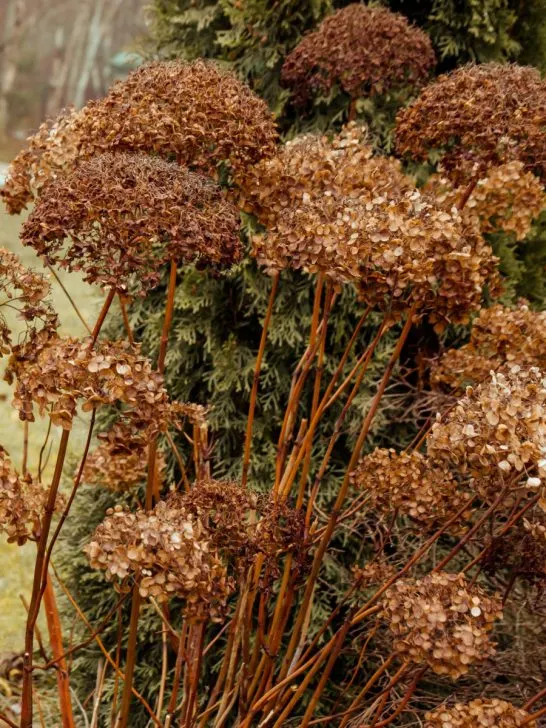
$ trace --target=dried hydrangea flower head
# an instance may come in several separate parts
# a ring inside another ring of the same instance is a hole
[[[178,163],[214,176],[220,163],[226,162],[235,174],[240,173],[245,167],[274,152],[277,141],[277,134],[273,118],[266,104],[232,74],[207,61],[199,60],[190,63],[179,61],[158,61],[141,67],[113,86],[105,98],[91,101],[79,111],[68,114],[64,112],[51,126],[44,125],[36,135],[30,139],[29,147],[14,160],[2,195],[10,212],[20,212],[46,182],[71,169],[77,161],[110,151],[153,153],[169,159],[176,158]]]
[[[383,584],[395,576],[398,570],[395,566],[387,561],[382,556],[374,560],[367,563],[362,567],[353,566],[351,570],[355,586],[360,589],[365,589],[371,586],[379,584]]]
[[[16,472],[5,450],[0,447],[0,533],[6,533],[8,542],[15,542],[22,546],[27,540],[35,540],[39,531],[41,515],[47,499],[48,490],[32,478],[30,474],[20,475]]]
[[[458,391],[464,391],[464,386],[478,383],[488,378],[490,371],[506,364],[516,363],[523,366],[535,366],[546,371],[546,311],[538,312],[531,310],[526,301],[520,301],[516,307],[511,308],[498,304],[486,309],[482,309],[473,322],[468,343],[457,349],[448,349],[434,366],[431,373],[431,380],[434,386],[446,385]]]
[[[55,337],[44,342],[42,346],[22,346],[11,358],[7,376],[10,382],[15,380],[14,404],[22,420],[34,421],[33,404],[37,405],[40,415],[48,413],[53,423],[69,430],[79,402],[85,411],[104,405],[124,404],[127,409],[127,418],[148,437],[167,428],[177,416],[177,404],[171,404],[163,383],[163,377],[154,370],[150,361],[140,353],[140,347],[124,341],[101,341],[91,347],[91,340]]]
[[[515,65],[490,63],[478,65],[467,65],[439,77],[426,87],[412,104],[398,112],[396,136],[399,153],[426,160],[431,149],[442,150],[442,167],[457,185],[482,175],[487,168],[515,160],[522,162],[540,177],[546,176],[546,85],[537,69]]]
[[[353,3],[323,20],[315,31],[308,34],[285,59],[282,69],[282,81],[290,87],[297,102],[303,102],[311,95],[326,94],[336,83],[353,98],[382,94],[394,87],[415,86],[425,82],[436,60],[430,39],[422,30],[410,24],[404,16],[382,8]]]
[[[546,473],[546,381],[544,373],[536,367],[522,367],[518,365],[509,365],[497,372],[492,372],[489,378],[474,389],[469,387],[465,396],[442,418],[439,414],[427,439],[427,453],[436,461],[454,464],[459,471],[476,477],[476,490],[486,496],[490,486],[498,492],[500,480],[523,479],[529,487],[539,487],[542,469]]]
[[[153,597],[159,602],[165,602],[175,596],[185,601],[184,609],[186,616],[192,619],[221,618],[232,584],[226,574],[226,570],[204,527],[192,514],[175,502],[160,501],[151,512],[140,510],[132,513],[119,505],[108,511],[105,520],[99,525],[85,551],[93,568],[104,570],[109,580],[123,581],[130,577],[136,579],[142,597]]]
[[[377,448],[361,460],[351,476],[352,484],[358,489],[369,495],[369,507],[380,516],[391,516],[396,512],[410,517],[422,527],[435,528],[460,510],[465,500],[454,477],[445,466],[438,465],[417,451],[397,453],[394,449]]]
[[[219,481],[209,478],[196,481],[188,493],[173,493],[168,499],[171,504],[178,504],[202,523],[206,530],[213,545],[224,555],[237,558],[250,558],[256,553],[252,543],[249,517],[251,508],[255,506],[254,499],[250,491],[239,483],[230,481]]]
[[[144,433],[124,422],[117,422],[111,429],[99,435],[100,442],[96,448],[89,453],[86,459],[82,475],[82,481],[87,484],[105,487],[115,492],[121,492],[132,489],[146,482],[148,467],[148,448],[149,440]],[[165,471],[165,459],[160,451],[156,458],[155,462],[159,475]]]
[[[517,522],[508,530],[484,545],[488,547],[485,555],[481,562],[485,572],[494,575],[500,570],[505,573],[507,569],[511,576],[523,578],[529,583],[537,585],[539,589],[544,589],[546,583],[546,514],[539,506],[525,517]]]
[[[489,597],[481,587],[469,585],[464,575],[439,572],[429,574],[421,579],[400,579],[388,589],[382,602],[383,615],[394,638],[394,648],[401,658],[420,664],[428,664],[435,674],[447,675],[455,679],[466,673],[474,663],[483,661],[495,653],[490,635],[494,622],[502,617],[501,602],[495,597]]]
[[[530,231],[533,221],[545,207],[546,197],[542,181],[531,172],[525,170],[524,164],[516,159],[505,164],[489,169],[486,176],[478,180],[464,206],[463,216],[468,219],[483,233],[503,231],[512,235],[517,242],[523,240]],[[434,191],[439,199],[447,209],[460,204],[465,193],[465,187],[454,187],[448,178],[433,174],[427,182],[425,188]]]
[[[86,281],[125,292],[133,282],[142,293],[158,283],[162,264],[171,258],[181,262],[198,261],[207,265],[230,265],[241,256],[238,211],[226,198],[222,190],[205,178],[169,162],[142,154],[107,153],[80,164],[68,174],[53,181],[44,188],[21,233],[22,244],[31,246],[50,263],[56,263],[70,270],[81,270]]]
[[[4,248],[0,248],[0,355],[10,353],[12,345],[12,336],[9,324],[2,311],[2,307],[9,307],[10,311],[16,309],[18,318],[23,320],[27,328],[27,333],[39,330],[53,332],[57,328],[58,318],[47,298],[50,293],[50,284],[44,276],[23,266],[17,256]]]
[[[521,709],[506,701],[498,699],[487,700],[479,698],[467,704],[457,703],[453,707],[442,706],[426,714],[424,728],[518,728],[529,715],[527,711]],[[537,728],[536,720],[525,724],[532,728]]]
[[[37,132],[29,138],[29,146],[18,154],[10,165],[5,183],[0,191],[0,196],[3,200],[10,214],[17,214],[27,207],[42,187],[59,173],[72,167],[80,155],[80,135],[77,126],[82,113],[74,110],[63,110],[53,122],[42,124]]]

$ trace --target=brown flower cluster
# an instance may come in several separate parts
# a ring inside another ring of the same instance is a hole
[[[516,307],[510,308],[498,304],[486,309],[482,309],[472,325],[469,342],[460,348],[446,351],[432,369],[431,380],[434,386],[445,385],[463,392],[466,385],[479,383],[487,378],[490,372],[506,364],[516,363],[523,366],[535,366],[546,370],[546,312],[538,312],[531,310],[526,301],[520,301]]]
[[[23,266],[17,256],[4,248],[0,248],[0,296],[4,300],[0,300],[0,355],[7,354],[11,351],[12,340],[10,327],[2,312],[2,307],[7,306],[11,309],[16,309],[19,318],[23,320],[30,332],[35,331],[39,322],[43,331],[54,332],[58,324],[58,318],[47,298],[50,292],[50,284],[45,277]]]
[[[85,411],[105,405],[124,404],[128,409],[127,415],[135,429],[139,429],[143,435],[148,437],[167,428],[177,418],[177,404],[171,404],[163,383],[163,377],[154,370],[149,360],[140,353],[140,347],[123,341],[102,341],[92,347],[90,338],[82,340],[56,337],[45,341],[40,347],[35,340],[32,347],[21,347],[11,358],[7,375],[8,381],[16,380],[13,404],[22,420],[34,421],[33,403],[37,405],[40,415],[48,412],[53,423],[69,430],[79,402]]]
[[[366,564],[362,567],[356,566],[352,567],[352,573],[355,584],[358,588],[363,589],[378,584],[383,584],[396,575],[397,571],[396,567],[388,562],[383,558],[379,558]]]
[[[80,143],[77,125],[82,112],[71,110],[63,110],[54,121],[42,124],[37,132],[29,139],[29,146],[18,154],[11,163],[4,186],[0,190],[0,194],[10,214],[19,214],[47,182],[54,178],[57,174],[73,166],[80,154]]]
[[[448,74],[440,76],[423,90],[417,100],[398,113],[396,135],[399,152],[421,159],[426,159],[431,148],[443,151],[442,166],[450,178],[459,184],[484,173],[485,169],[517,159],[542,177],[546,174],[546,85],[537,69],[515,65],[489,63],[461,67]]]
[[[277,156],[258,165],[248,173],[244,185],[244,205],[269,229],[254,237],[254,255],[272,273],[288,266],[312,272],[320,271],[338,282],[360,282],[362,299],[373,305],[394,305],[394,310],[403,310],[416,302],[421,310],[434,309],[434,320],[440,326],[444,319],[456,321],[466,320],[468,311],[478,307],[485,282],[495,289],[496,281],[495,259],[490,248],[476,230],[454,209],[448,211],[437,205],[434,196],[417,190],[414,181],[402,174],[398,161],[373,155],[361,128],[352,124],[332,139],[306,137],[286,145]]]
[[[295,101],[302,103],[311,95],[328,93],[334,84],[339,84],[351,97],[370,96],[384,93],[392,87],[415,86],[425,82],[436,60],[430,39],[422,30],[410,24],[404,16],[382,8],[353,3],[323,20],[316,30],[308,34],[286,58],[282,68],[282,81],[292,89]]]
[[[496,699],[488,700],[479,698],[467,704],[457,703],[452,707],[442,706],[425,715],[425,728],[518,728],[529,714],[525,711],[504,700]],[[534,720],[526,724],[531,728],[536,728],[537,724]]]
[[[105,520],[99,525],[85,551],[93,568],[104,570],[108,579],[124,580],[131,576],[138,582],[142,597],[153,597],[159,602],[164,602],[175,596],[185,601],[185,615],[192,619],[221,618],[231,586],[224,566],[206,531],[200,522],[184,508],[171,501],[160,501],[150,513],[139,509],[133,514],[119,505],[108,511]]]
[[[408,515],[423,527],[434,528],[456,513],[462,506],[465,500],[454,477],[444,465],[437,465],[428,458],[415,451],[398,453],[393,449],[376,448],[373,452],[362,459],[351,475],[352,485],[368,494],[370,498],[369,505],[374,512],[382,516],[392,515],[396,512],[403,515]]]
[[[212,182],[173,163],[142,154],[107,153],[83,162],[69,173],[53,181],[44,188],[36,205],[23,227],[21,238],[23,244],[31,246],[50,263],[56,263],[70,270],[81,270],[86,281],[126,291],[131,283],[142,293],[160,281],[162,263],[170,259],[183,262],[198,261],[210,265],[229,265],[238,260],[241,254],[238,211],[226,198],[223,192]]]
[[[170,159],[175,157],[179,163],[215,176],[218,164],[226,161],[235,173],[273,153],[277,142],[277,134],[272,116],[266,104],[232,74],[209,62],[198,60],[191,63],[179,61],[156,62],[140,67],[125,80],[115,84],[104,99],[90,101],[80,112],[64,113],[49,127],[44,125],[35,137],[31,138],[28,150],[21,153],[12,164],[9,178],[2,194],[10,212],[19,212],[43,185],[71,167],[80,159],[87,159],[103,152],[116,151],[154,153]]]
[[[524,518],[516,523],[505,533],[501,536],[494,538],[482,562],[484,570],[489,573],[494,574],[500,569],[509,570],[510,574],[526,579],[529,583],[535,583],[542,587],[546,587],[546,513],[538,507],[529,518]]]
[[[89,484],[102,486],[116,492],[126,491],[138,486],[146,481],[148,466],[148,446],[149,440],[144,433],[138,431],[124,423],[117,423],[108,431],[99,435],[101,443],[87,456],[82,475],[82,481]],[[165,461],[161,452],[156,455],[156,466],[160,474],[165,470]]]
[[[533,220],[540,214],[546,203],[544,188],[540,180],[533,173],[526,171],[522,162],[514,160],[503,165],[491,168],[485,177],[479,180],[464,206],[463,216],[468,219],[483,233],[502,231],[513,234],[515,240],[520,241],[524,239],[531,228]],[[454,187],[448,178],[434,175],[427,181],[426,189],[435,191],[439,199],[448,209],[460,202],[465,192],[464,187]]]
[[[443,417],[438,414],[427,441],[427,452],[433,459],[455,465],[459,471],[476,477],[476,489],[485,496],[491,485],[498,490],[499,480],[531,474],[527,481],[529,487],[540,487],[540,480],[533,474],[546,465],[546,380],[542,371],[535,367],[522,367],[518,365],[510,365],[497,372],[492,372],[489,378],[474,389],[469,387],[465,396]]]
[[[21,545],[30,539],[35,539],[39,529],[42,513],[47,497],[47,489],[37,482],[29,475],[19,475],[15,470],[5,450],[0,447],[0,532],[7,535],[8,542],[15,542]]]
[[[463,575],[440,572],[429,574],[421,579],[401,579],[388,589],[382,603],[384,617],[394,638],[394,648],[401,657],[419,664],[427,663],[436,674],[444,674],[456,679],[467,672],[472,664],[485,660],[495,652],[489,635],[495,620],[502,617],[500,599],[489,597],[480,586],[470,586]]]

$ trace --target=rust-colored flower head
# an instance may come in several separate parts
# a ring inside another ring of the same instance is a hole
[[[467,704],[457,703],[453,707],[442,706],[426,714],[424,728],[518,728],[529,715],[527,711],[521,709],[506,701],[498,699],[487,700],[479,698]],[[536,720],[525,724],[530,728],[537,728]]]
[[[546,513],[537,506],[530,514],[517,522],[504,533],[489,542],[489,535],[486,544],[487,550],[481,563],[486,573],[495,574],[500,570],[507,571],[512,575],[524,579],[529,583],[534,584],[543,589],[546,585]]]
[[[469,342],[460,348],[447,350],[432,369],[431,379],[434,386],[445,385],[462,393],[467,385],[473,385],[487,379],[491,370],[495,370],[504,365],[516,363],[522,366],[535,366],[546,371],[546,311],[538,312],[531,310],[526,301],[520,301],[516,307],[511,308],[498,304],[486,309],[482,309],[472,325]]]
[[[214,546],[223,555],[239,558],[250,558],[255,552],[251,537],[251,525],[249,519],[249,512],[255,505],[255,499],[247,488],[243,488],[240,483],[228,481],[219,481],[208,478],[196,481],[188,493],[173,493],[168,499],[170,503],[177,503],[201,522],[206,529]]]
[[[522,162],[540,177],[546,176],[546,85],[537,69],[515,65],[490,63],[479,65],[467,65],[439,77],[426,87],[412,104],[398,112],[396,136],[399,152],[421,159],[426,159],[431,149],[442,151],[442,168],[458,184],[483,175],[487,168],[515,160]]]
[[[486,177],[479,180],[464,205],[463,216],[473,224],[483,233],[503,231],[512,234],[516,241],[522,241],[531,229],[532,223],[545,207],[546,199],[543,183],[533,173],[526,171],[523,162],[515,160],[489,170]],[[460,203],[465,193],[465,187],[454,187],[448,178],[433,174],[425,184],[425,189],[434,191],[440,201],[448,209]]]
[[[408,515],[422,527],[433,529],[453,515],[461,508],[465,500],[454,477],[445,466],[437,465],[426,457],[415,451],[398,453],[393,449],[376,448],[373,452],[362,459],[351,475],[353,485],[370,496],[370,508],[380,516],[391,516],[396,512],[402,515]]]
[[[375,560],[366,563],[363,567],[353,566],[351,570],[355,586],[360,589],[365,589],[371,586],[384,583],[394,577],[398,571],[396,567],[381,556]]]
[[[57,263],[71,270],[81,270],[85,280],[125,292],[132,281],[142,293],[159,281],[162,264],[170,258],[186,263],[195,260],[208,265],[229,265],[240,258],[239,213],[217,186],[203,177],[169,162],[142,154],[107,153],[80,164],[72,172],[53,181],[44,188],[36,205],[23,227],[21,238],[23,244],[31,246],[51,263]]]
[[[106,432],[99,435],[100,442],[96,448],[90,452],[86,459],[82,475],[82,481],[87,484],[105,487],[115,492],[122,492],[136,487],[146,482],[148,466],[148,450],[149,438],[126,422],[119,422]],[[156,458],[156,466],[160,475],[165,469],[165,461],[163,455],[160,451]]]
[[[191,619],[221,618],[231,587],[225,568],[204,527],[194,516],[178,504],[161,500],[150,513],[140,510],[133,513],[118,505],[108,511],[105,520],[99,525],[85,551],[93,568],[105,570],[107,579],[121,581],[133,576],[139,586],[140,594],[144,597],[153,597],[159,602],[165,602],[175,596],[185,601],[185,615]]]
[[[37,540],[40,529],[40,522],[48,494],[48,489],[39,483],[29,474],[18,475],[4,449],[0,446],[0,533],[6,534],[8,542],[15,542],[20,545],[29,540]],[[57,510],[63,505],[62,498],[58,496],[55,506]]]
[[[76,112],[64,113],[50,125],[44,125],[36,135],[30,139],[29,147],[14,160],[2,195],[10,212],[20,212],[46,182],[71,169],[77,161],[108,151],[153,153],[168,159],[176,158],[179,164],[216,177],[218,165],[225,162],[236,176],[248,166],[275,152],[277,133],[272,115],[265,103],[231,73],[208,61],[198,60],[191,63],[180,61],[159,61],[140,67],[126,79],[115,84],[104,99],[90,101],[83,109]]]
[[[498,490],[500,480],[509,481],[514,478],[519,486],[521,479],[530,487],[540,487],[542,470],[546,473],[546,380],[542,371],[535,367],[522,367],[518,365],[509,365],[497,372],[492,372],[489,378],[474,389],[469,387],[465,396],[443,417],[438,414],[427,441],[427,452],[434,460],[456,466],[459,471],[476,477],[476,489],[485,496],[491,485]]]
[[[489,634],[495,621],[502,617],[501,602],[497,597],[489,597],[481,587],[469,585],[464,575],[439,572],[430,574],[420,579],[401,579],[388,589],[382,603],[383,610],[382,614],[394,638],[394,648],[401,658],[420,664],[428,664],[433,672],[456,679],[467,672],[473,664],[483,661],[495,653]]]
[[[18,318],[24,321],[30,336],[38,330],[51,333],[56,330],[58,323],[58,318],[47,298],[50,292],[50,284],[45,277],[23,266],[16,255],[4,248],[0,248],[0,297],[4,300],[0,300],[0,355],[10,353],[12,345],[12,339],[10,327],[3,314],[2,308],[6,306],[17,311]]]
[[[422,30],[410,24],[404,16],[383,8],[354,3],[349,5],[323,20],[316,30],[306,35],[294,50],[286,57],[282,69],[282,81],[291,88],[296,102],[303,102],[311,95],[326,94],[336,83],[352,97],[381,95],[393,87],[418,86],[425,82],[436,60],[430,39]]]
[[[81,402],[84,412],[103,405],[124,404],[132,424],[148,436],[166,429],[177,418],[177,404],[171,404],[163,383],[163,377],[154,370],[150,361],[140,353],[140,347],[123,341],[102,341],[91,347],[91,340],[54,337],[38,346],[35,340],[31,346],[20,347],[11,358],[7,376],[9,381],[15,380],[14,404],[22,420],[34,421],[33,404],[37,405],[40,415],[49,414],[53,423],[70,430],[77,407]]]

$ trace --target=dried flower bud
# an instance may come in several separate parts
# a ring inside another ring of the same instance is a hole
[[[436,674],[444,674],[456,679],[467,672],[472,664],[485,660],[494,653],[494,646],[489,637],[494,621],[502,617],[501,604],[499,598],[490,598],[480,586],[469,586],[465,576],[441,572],[429,574],[421,579],[401,579],[388,589],[382,603],[383,615],[394,638],[394,649],[403,658],[419,664],[427,663]]]
[[[489,63],[478,65],[467,65],[437,78],[423,90],[417,100],[398,113],[396,134],[398,151],[425,160],[431,149],[442,150],[442,167],[457,184],[466,182],[489,167],[515,160],[520,161],[542,178],[546,175],[546,86],[537,69],[515,65]]]
[[[53,423],[67,429],[71,428],[78,403],[82,403],[84,411],[105,405],[123,404],[129,409],[127,414],[135,427],[141,430],[143,436],[149,437],[168,428],[177,417],[177,404],[171,404],[163,384],[163,377],[154,370],[149,360],[140,354],[140,347],[123,341],[118,342],[102,341],[92,347],[90,339],[81,340],[55,337],[44,341],[40,347],[35,340],[32,347],[22,346],[12,355],[7,373],[8,381],[16,380],[13,405],[18,410],[22,420],[34,421],[33,404],[37,404],[40,415],[48,412]]]
[[[427,453],[436,461],[455,465],[459,471],[476,476],[476,490],[486,496],[491,485],[498,490],[499,480],[531,471],[537,468],[546,451],[546,380],[543,373],[536,367],[525,368],[515,365],[510,365],[498,372],[492,372],[489,379],[467,393],[443,418],[438,415],[427,441]]]
[[[380,516],[392,515],[396,511],[403,515],[408,515],[418,523],[428,529],[434,529],[458,511],[462,506],[465,500],[454,477],[445,466],[437,465],[428,458],[415,451],[398,453],[393,449],[384,449],[378,448],[361,460],[351,476],[352,483],[358,489],[366,492],[370,499],[369,503],[372,510]]]
[[[54,332],[58,324],[58,319],[47,297],[50,293],[50,284],[45,277],[23,266],[17,256],[4,248],[0,248],[0,294],[7,300],[0,302],[0,355],[11,353],[12,341],[10,328],[2,313],[2,306],[7,306],[18,311],[18,317],[24,321],[30,336],[38,329],[49,332]]]
[[[430,39],[422,30],[410,24],[404,16],[383,8],[354,3],[349,5],[323,20],[316,30],[308,34],[286,58],[282,70],[282,81],[293,90],[295,101],[302,103],[311,94],[326,94],[336,82],[352,97],[380,95],[393,87],[420,85],[426,80],[436,60]]]
[[[531,172],[526,171],[522,162],[515,160],[489,170],[486,177],[479,180],[464,205],[463,216],[484,233],[502,231],[512,234],[517,241],[523,240],[531,229],[532,222],[544,209],[546,198],[542,182]],[[446,209],[458,204],[465,193],[465,187],[453,187],[448,178],[433,175],[427,182],[424,189],[433,190]]]
[[[21,238],[23,244],[31,246],[51,263],[57,263],[71,270],[82,270],[85,281],[115,288],[120,292],[135,288],[142,293],[159,282],[162,265],[169,259],[185,262],[197,260],[209,265],[230,265],[240,258],[239,213],[217,186],[203,177],[169,162],[141,154],[108,153],[83,162],[68,174],[53,181],[44,188],[36,205],[23,227]]]
[[[28,539],[35,540],[39,531],[41,518],[48,494],[48,489],[36,481],[29,474],[21,476],[15,470],[4,449],[0,447],[0,533],[6,533],[9,542],[15,542],[22,546]]]
[[[512,704],[503,700],[495,699],[488,700],[479,698],[467,704],[457,703],[452,707],[442,706],[426,714],[424,728],[478,728],[478,726],[485,728],[518,728],[529,715],[525,710],[518,708]],[[537,728],[537,724],[534,720],[526,724],[531,728]]]
[[[90,543],[84,549],[93,568],[105,570],[107,578],[122,581],[130,576],[136,578],[142,597],[153,597],[159,602],[165,602],[175,596],[185,601],[185,615],[191,619],[218,619],[222,617],[228,595],[232,587],[225,568],[200,521],[175,502],[160,501],[150,513],[140,510],[132,513],[120,506],[110,509],[106,518],[97,528]]]
[[[48,181],[71,169],[78,160],[91,158],[103,152],[113,151],[154,153],[169,159],[175,156],[179,164],[214,175],[220,163],[226,162],[234,172],[240,172],[247,166],[274,152],[277,134],[273,118],[266,104],[232,74],[210,62],[199,60],[190,63],[179,61],[161,61],[141,66],[126,79],[115,84],[104,99],[90,101],[81,111],[62,114],[51,126],[44,125],[30,141],[29,148],[17,156],[12,164],[6,185],[1,193],[10,212],[19,212]]]
[[[477,318],[473,321],[469,343],[459,348],[446,351],[431,371],[431,380],[434,386],[445,385],[463,392],[466,385],[479,383],[487,378],[492,369],[497,369],[505,364],[517,363],[522,366],[535,366],[546,370],[546,312],[537,312],[530,309],[525,301],[520,301],[516,308],[509,308],[499,304],[481,310]]]
[[[148,466],[148,448],[149,440],[144,433],[137,431],[126,423],[116,423],[108,432],[99,434],[100,444],[90,452],[86,459],[82,475],[82,481],[89,484],[105,487],[115,492],[120,492],[132,489],[146,482]],[[165,461],[161,452],[156,455],[156,466],[160,475],[165,469]]]

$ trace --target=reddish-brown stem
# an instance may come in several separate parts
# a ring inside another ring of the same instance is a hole
[[[191,728],[194,715],[203,655],[204,638],[205,630],[205,623],[201,622],[190,627],[187,665],[189,673],[189,688],[185,713],[184,728]]]
[[[76,314],[87,331],[92,336],[92,331],[90,327],[84,318],[74,300],[55,270],[52,266],[48,264],[47,267],[66,296],[73,308]]]
[[[19,728],[19,726],[8,718],[5,714],[1,713],[0,714],[0,721],[2,721],[11,728]]]
[[[56,672],[60,711],[63,728],[74,728],[74,720],[71,700],[69,680],[66,659],[65,661],[62,639],[62,628],[54,591],[51,579],[46,571],[46,586],[43,598],[50,642],[52,653],[56,663],[57,668]]]
[[[533,705],[544,697],[546,697],[546,687],[545,687],[527,701],[522,707],[522,709],[528,711]]]
[[[48,538],[54,511],[57,494],[61,478],[70,432],[63,429],[54,473],[43,515],[36,559],[34,569],[32,592],[27,619],[25,634],[25,638],[21,716],[21,728],[32,728],[33,713],[32,696],[32,679],[34,640],[34,628],[38,617],[40,606],[40,597],[43,575],[43,570]]]
[[[349,707],[344,713],[344,719],[340,724],[340,728],[344,728],[349,719],[350,715],[357,711],[362,700],[379,679],[387,670],[395,659],[395,655],[391,654],[384,663],[380,665],[366,683],[358,695],[352,702]]]
[[[175,665],[175,671],[173,679],[173,683],[165,721],[165,728],[170,728],[176,710],[179,687],[182,673],[182,669],[185,659],[186,638],[188,628],[185,622],[180,633],[177,655]]]
[[[476,186],[479,179],[479,174],[472,179],[464,191],[462,195],[457,204],[457,207],[459,211],[463,210]]]
[[[174,304],[176,288],[177,268],[177,264],[175,260],[171,259],[170,265],[168,289],[167,294],[167,299],[159,350],[157,368],[160,374],[164,374],[165,362],[168,344],[169,334],[174,311]]]
[[[25,420],[23,424],[23,443],[22,466],[22,474],[25,475],[27,474],[28,452],[29,426],[28,420]]]
[[[128,315],[126,304],[124,299],[121,293],[118,296],[119,303],[125,330],[127,335],[128,341],[132,344],[136,343],[135,342],[133,334]]]
[[[111,288],[108,293],[101,310],[99,316],[93,329],[91,333],[92,339],[91,346],[94,346],[97,340],[109,310],[116,294],[115,288]]]
[[[247,485],[251,448],[253,424],[257,399],[257,395],[260,375],[267,339],[268,332],[279,282],[279,272],[273,276],[271,289],[267,308],[262,328],[261,338],[255,364],[253,382],[250,399],[244,447],[241,482],[243,487]]]
[[[125,670],[124,685],[122,695],[120,715],[118,728],[126,728],[128,724],[128,720],[132,693],[132,685],[134,672],[136,661],[136,648],[138,632],[138,624],[140,609],[141,599],[138,582],[133,587],[127,651]]]
[[[385,728],[403,712],[407,704],[411,698],[420,679],[426,670],[426,666],[418,672],[412,681],[400,703],[394,712],[386,719],[377,723],[374,721],[370,726],[370,728]]]
[[[537,721],[541,717],[546,714],[546,706],[545,706],[533,714],[531,714],[522,720],[519,725],[521,726],[528,725],[529,723]]]

